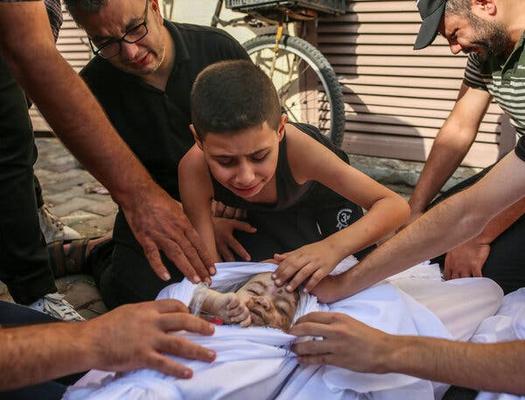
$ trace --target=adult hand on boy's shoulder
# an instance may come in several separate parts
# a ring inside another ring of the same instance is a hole
[[[286,291],[293,291],[305,281],[305,290],[310,291],[315,288],[317,284],[331,272],[340,260],[335,253],[328,245],[323,242],[318,242],[303,246],[296,250],[283,254],[276,254],[274,257],[279,265],[277,269],[273,275],[275,282],[279,287],[287,282]]]
[[[246,222],[235,219],[225,218],[219,218],[215,217],[213,220],[215,239],[217,250],[221,258],[225,261],[231,262],[235,261],[235,253],[247,262],[251,259],[250,255],[238,240],[237,240],[234,235],[235,230],[250,233],[255,233],[256,229]]]

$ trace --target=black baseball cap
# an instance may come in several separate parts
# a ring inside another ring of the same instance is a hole
[[[444,15],[446,3],[446,0],[417,0],[417,6],[422,20],[419,32],[414,45],[415,50],[423,49],[432,43],[437,35],[441,21]]]

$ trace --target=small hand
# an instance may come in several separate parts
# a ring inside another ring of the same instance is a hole
[[[182,206],[156,185],[147,191],[142,192],[129,204],[121,205],[127,220],[137,240],[141,245],[145,255],[156,274],[163,280],[170,280],[170,274],[161,260],[160,254],[161,250],[192,283],[205,282],[211,282],[210,274],[214,274],[215,270],[211,257],[206,247],[182,210]]]
[[[278,254],[274,255],[275,260],[280,264],[272,276],[277,285],[281,285],[290,280],[285,289],[291,292],[304,282],[307,281],[305,285],[305,290],[310,291],[326,276],[332,271],[340,260],[334,253],[334,252],[325,242],[321,241],[312,244],[306,245],[296,250],[283,254]]]
[[[393,343],[390,336],[381,331],[370,327],[344,314],[329,312],[314,312],[300,318],[288,333],[298,336],[304,336],[323,337],[323,340],[309,341],[294,344],[292,349],[298,356],[298,361],[304,365],[321,365],[328,364],[361,372],[370,372],[379,373],[386,372],[383,368],[384,360],[393,350]]]
[[[214,231],[217,250],[224,261],[235,261],[235,257],[232,251],[243,259],[247,261],[251,259],[250,255],[238,240],[234,236],[234,231],[238,230],[249,233],[255,233],[256,229],[246,222],[240,221],[235,219],[217,218],[213,218],[214,226]]]
[[[244,327],[251,325],[251,319],[249,311],[246,304],[242,303],[239,297],[236,293],[221,293],[217,300],[217,310],[219,310],[218,314],[223,320],[227,324],[239,324]]]
[[[445,260],[444,275],[446,280],[467,277],[482,277],[482,269],[490,253],[490,245],[478,243],[475,238],[453,249],[447,253]]]

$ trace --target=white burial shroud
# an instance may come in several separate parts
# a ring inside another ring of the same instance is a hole
[[[447,386],[400,374],[364,374],[330,366],[300,367],[295,356],[289,349],[296,338],[274,328],[227,326],[216,326],[215,335],[208,337],[186,333],[176,333],[217,352],[217,360],[211,364],[198,361],[191,361],[174,357],[176,361],[183,363],[194,370],[194,377],[189,380],[177,379],[152,370],[141,370],[117,375],[99,371],[91,371],[67,391],[64,398],[68,400],[91,399],[163,400],[186,399],[371,399],[405,400],[409,398],[422,400],[440,398]],[[429,273],[432,267],[428,263],[418,266],[409,272],[395,278],[392,282],[382,282],[349,298],[327,305],[318,303],[316,296],[308,295],[302,297],[295,318],[314,311],[331,311],[344,313],[380,330],[395,334],[430,336],[445,338],[455,338],[436,315],[395,284],[417,279],[417,275],[422,275],[426,284],[440,285],[439,270]],[[254,274],[276,270],[275,264],[257,263],[217,263],[217,273],[213,278],[212,288],[219,290],[228,290],[234,282],[243,283]],[[196,287],[186,279],[180,283],[169,286],[160,292],[158,298],[175,298],[189,305]],[[476,322],[470,330],[470,336],[479,322],[494,313],[500,303]],[[347,259],[347,268],[356,262]],[[447,298],[441,290],[440,301]],[[448,300],[448,306],[457,299]]]

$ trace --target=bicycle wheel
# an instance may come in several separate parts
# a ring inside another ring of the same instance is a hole
[[[332,67],[322,53],[309,43],[298,37],[284,35],[279,44],[274,64],[275,35],[261,35],[247,41],[243,45],[255,64],[259,66],[272,80],[278,92],[283,107],[291,121],[309,123],[316,126],[338,146],[341,145],[344,134],[345,123],[344,104],[342,89]]]

